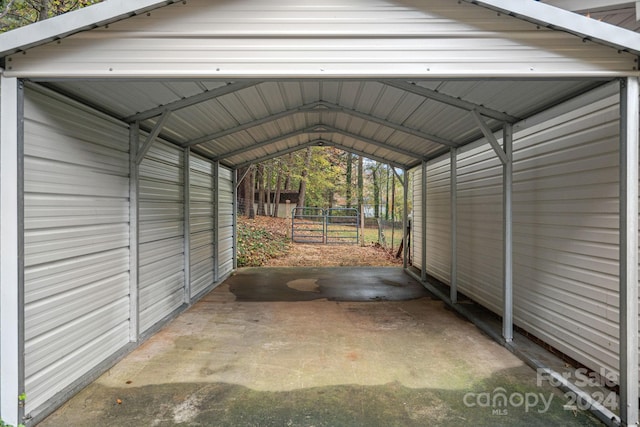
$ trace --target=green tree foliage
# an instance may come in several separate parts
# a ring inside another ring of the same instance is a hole
[[[288,154],[283,157],[267,161],[260,165],[253,166],[255,170],[263,169],[260,179],[263,183],[251,182],[252,172],[245,179],[248,187],[245,191],[247,195],[242,197],[251,199],[250,190],[254,187],[256,203],[260,200],[258,190],[266,193],[277,194],[281,190],[301,190],[301,182],[305,181],[304,206],[325,208],[355,206],[356,198],[358,203],[363,202],[367,210],[367,215],[397,219],[402,218],[403,200],[403,188],[390,166],[368,159],[363,159],[333,147],[313,147]],[[273,214],[276,209],[272,208],[269,214]],[[243,209],[244,215],[249,214]],[[402,177],[402,171],[397,171]],[[262,210],[257,215],[263,215]],[[265,193],[264,199],[268,200]]]
[[[331,207],[333,196],[340,186],[341,177],[344,176],[341,159],[340,152],[332,148],[312,147],[310,166],[306,177],[307,181],[305,199],[305,206],[322,207]],[[302,178],[302,172],[304,169],[306,151],[304,150],[297,153],[295,166],[297,179]]]
[[[0,14],[0,32],[4,32],[49,18],[66,13],[70,11],[101,2],[103,0],[0,0],[0,7],[2,11]]]

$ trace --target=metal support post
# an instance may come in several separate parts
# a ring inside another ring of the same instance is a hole
[[[24,162],[24,91],[23,82],[15,78],[0,76],[1,93],[0,106],[2,113],[0,120],[0,169],[2,176],[0,183],[0,253],[0,339],[0,348],[2,352],[0,359],[0,413],[4,422],[13,425],[24,423],[24,406],[19,397],[25,391],[24,352]]]
[[[238,179],[238,170],[236,169],[232,171],[233,188],[232,201],[232,220],[233,224],[232,228],[233,236],[233,270],[236,270],[238,268],[237,255],[237,229],[238,195],[237,187]]]
[[[191,263],[190,256],[191,252],[190,243],[190,163],[190,147],[184,148],[183,163],[183,177],[184,189],[183,193],[184,211],[184,278],[185,282],[184,287],[184,301],[186,304],[190,304],[191,298],[191,276],[190,269]]]
[[[129,145],[130,149],[129,158],[129,281],[130,313],[130,342],[137,342],[139,337],[139,299],[138,284],[139,276],[138,241],[139,243],[138,204],[139,178],[137,158],[137,154],[139,146],[139,122],[135,122],[130,125],[129,134]]]
[[[620,339],[619,358],[620,380],[620,417],[623,426],[637,426],[639,421],[638,392],[638,278],[638,200],[639,158],[638,149],[640,128],[639,123],[639,99],[640,93],[638,79],[633,77],[621,80],[620,105],[620,191],[619,269],[619,329]]]
[[[450,299],[453,304],[457,303],[457,220],[457,149],[453,147],[450,151],[450,219],[451,223],[450,228],[451,262],[450,269]]]
[[[213,264],[214,272],[214,283],[219,282],[219,243],[218,245],[219,234],[219,162],[213,162],[213,219],[212,217],[213,224],[213,243],[214,265]]]
[[[403,171],[404,180],[403,181],[403,189],[404,193],[403,198],[403,244],[403,267],[405,270],[408,266],[408,239],[409,235],[408,230],[408,185],[409,184],[407,171],[405,168]]]
[[[421,190],[422,194],[421,204],[422,216],[421,220],[422,232],[422,238],[421,242],[422,256],[421,280],[426,283],[427,275],[427,206],[427,165],[426,161],[422,161],[422,168]]]
[[[512,189],[513,185],[512,152],[512,124],[505,124],[503,130],[503,147],[506,161],[503,165],[503,256],[504,266],[503,271],[504,277],[503,300],[503,336],[506,342],[511,342],[513,339],[513,283],[512,279],[513,275],[512,262]]]

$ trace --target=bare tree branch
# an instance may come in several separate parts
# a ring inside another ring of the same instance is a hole
[[[0,15],[0,19],[1,19],[8,15],[12,7],[15,0],[9,0],[4,10]]]

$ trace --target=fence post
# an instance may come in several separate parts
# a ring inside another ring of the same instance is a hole
[[[363,206],[361,204],[360,209],[360,238],[361,246],[365,246],[364,232],[364,228],[365,218]]]

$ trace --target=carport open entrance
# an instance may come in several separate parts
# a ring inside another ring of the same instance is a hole
[[[38,419],[95,374],[140,343],[230,275],[237,268],[238,171],[250,165],[323,144],[388,164],[413,177],[411,273],[428,286],[427,273],[451,285],[438,296],[456,306],[458,288],[504,318],[498,339],[508,343],[513,339],[513,319],[594,369],[603,368],[621,378],[622,423],[637,424],[637,239],[638,35],[534,2],[511,2],[507,11],[502,0],[404,2],[400,1],[319,3],[273,2],[231,2],[133,0],[103,3],[79,13],[0,37],[3,54],[0,193],[2,199],[1,338],[2,417],[13,423]],[[519,216],[519,230],[514,235],[512,213]],[[27,403],[15,401],[26,389]],[[521,283],[513,293],[513,276]]]

